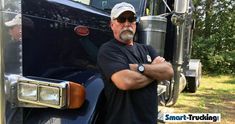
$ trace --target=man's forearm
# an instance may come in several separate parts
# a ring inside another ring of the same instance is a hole
[[[152,79],[159,80],[168,80],[172,78],[174,72],[173,71],[171,64],[166,62],[162,62],[164,63],[152,64],[143,64],[145,68],[144,72],[143,74]],[[132,70],[138,71],[137,70],[137,68],[138,64],[131,64],[132,68]]]
[[[146,69],[145,70],[144,74],[154,79],[159,80],[170,80],[173,76],[174,72],[172,67],[169,63],[165,62],[164,63],[152,64],[148,64],[144,65]]]
[[[113,74],[111,78],[112,80],[119,89],[125,90],[129,90],[138,89],[144,87],[149,84],[154,80],[144,75],[139,73],[132,70],[125,69],[125,70],[120,71]]]

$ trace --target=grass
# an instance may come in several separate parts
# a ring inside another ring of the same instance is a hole
[[[177,102],[172,108],[174,109],[174,113],[221,113],[221,124],[230,124],[234,123],[235,107],[235,77],[231,75],[232,76],[228,76],[222,75],[224,76],[205,76],[202,78],[200,86],[196,93],[181,93]]]

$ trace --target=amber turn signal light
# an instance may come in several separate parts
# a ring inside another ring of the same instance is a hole
[[[68,108],[71,109],[76,109],[81,107],[85,101],[85,95],[86,97],[85,88],[83,85],[77,83],[71,82],[69,82],[68,91]]]

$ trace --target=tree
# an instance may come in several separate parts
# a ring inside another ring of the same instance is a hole
[[[213,72],[220,73],[235,73],[235,2],[232,0],[202,0],[204,1],[198,0],[194,0],[196,11],[195,10],[196,27],[194,33],[193,53],[193,57],[200,58],[204,66],[204,70],[209,73]]]

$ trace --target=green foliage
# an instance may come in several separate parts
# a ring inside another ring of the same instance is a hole
[[[235,74],[235,2],[231,0],[210,0],[204,1],[194,0],[196,9],[195,16],[196,22],[196,27],[194,35],[192,58],[200,58],[202,62],[204,71],[208,73],[231,73]]]
[[[233,50],[229,50],[228,48],[222,46],[221,43],[220,41],[215,39],[213,36],[209,38],[198,37],[194,40],[193,45],[193,55],[192,53],[193,58],[200,58],[202,62],[203,66],[203,70],[207,72],[208,73],[229,73],[227,74],[235,73],[235,51],[234,47],[235,45],[233,41],[232,43],[234,44],[233,46]],[[222,49],[215,49],[220,45],[221,45],[220,48]]]

